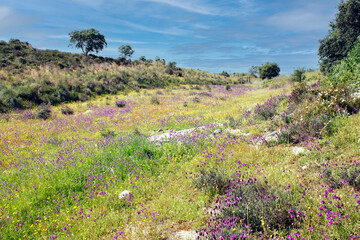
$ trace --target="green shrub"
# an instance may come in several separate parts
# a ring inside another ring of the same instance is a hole
[[[226,187],[228,183],[225,173],[222,172],[217,169],[212,169],[208,171],[206,171],[202,169],[198,177],[194,180],[194,184],[198,189],[202,189],[206,192],[212,196],[216,196],[214,195],[219,194],[221,195],[224,194]]]
[[[74,110],[71,108],[67,106],[66,106],[62,108],[61,109],[61,113],[65,115],[73,115],[74,114]]]
[[[291,79],[295,82],[301,82],[305,80],[305,68],[297,68],[299,69],[295,69],[294,72],[291,77],[293,78]]]
[[[252,230],[257,232],[261,231],[265,228],[276,229],[280,230],[289,229],[296,227],[303,217],[304,214],[299,205],[294,203],[292,198],[294,197],[287,188],[272,187],[265,182],[261,182],[253,178],[249,178],[249,179],[231,183],[228,184],[233,184],[232,189],[227,195],[227,199],[233,199],[233,202],[226,203],[226,207],[221,214],[223,218],[228,217],[235,217],[238,219],[244,219],[244,223],[250,226]]]
[[[121,108],[125,107],[126,103],[124,100],[119,100],[121,101],[116,101],[115,104],[117,107]]]
[[[44,105],[46,104],[39,106],[38,111],[37,109],[36,116],[37,118],[45,120],[51,117],[51,113],[52,113],[51,109],[49,105]]]
[[[355,44],[353,48],[349,53],[347,57],[340,62],[339,64],[334,67],[328,76],[327,81],[328,85],[334,84],[335,85],[343,84],[344,85],[348,85],[350,84],[356,89],[360,88],[360,37],[359,39]]]
[[[227,91],[231,91],[232,89],[230,85],[226,85],[226,88],[225,88]]]

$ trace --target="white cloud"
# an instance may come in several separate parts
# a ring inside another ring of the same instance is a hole
[[[148,42],[138,41],[127,40],[113,39],[108,39],[107,42],[121,43],[126,44],[148,44]]]
[[[173,27],[165,29],[157,29],[150,27],[145,26],[127,21],[123,20],[119,20],[119,24],[120,23],[129,27],[130,27],[141,30],[156,33],[163,34],[167,35],[180,36],[188,35],[189,33],[187,30],[181,29],[177,27]]]
[[[68,39],[69,37],[69,35],[49,35],[48,38],[59,39]]]
[[[183,1],[177,0],[139,0],[141,1],[148,2],[159,3],[171,6],[177,8],[183,9],[183,10],[195,13],[206,15],[221,15],[217,9],[213,7],[199,2],[195,0],[190,0],[192,1],[186,0],[181,0]]]
[[[308,31],[323,31],[325,32],[328,28],[330,20],[334,17],[334,11],[330,11],[330,9],[336,10],[330,7],[333,5],[325,6],[323,4],[309,3],[302,6],[298,6],[295,8],[275,14],[265,19],[265,24],[284,30],[299,32]]]
[[[15,28],[28,26],[34,22],[36,18],[34,17],[29,16],[21,15],[15,12],[12,8],[5,6],[0,6],[0,31],[8,32],[9,31],[11,32],[15,30]]]

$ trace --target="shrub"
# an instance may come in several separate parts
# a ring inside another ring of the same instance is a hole
[[[126,106],[126,101],[122,100],[118,100],[120,101],[116,101],[115,104],[117,107],[122,108]]]
[[[65,115],[73,115],[74,114],[74,110],[71,108],[67,106],[66,106],[62,108],[61,109],[61,113]]]
[[[261,119],[262,120],[266,120],[270,119],[276,115],[277,113],[278,108],[282,100],[283,101],[286,97],[283,95],[278,95],[280,96],[273,97],[269,99],[263,104],[259,104],[255,107],[254,112],[255,116]]]
[[[346,183],[358,190],[360,189],[360,163],[355,160],[351,160],[350,162],[346,163],[341,163],[341,165],[327,162],[328,163],[323,164],[323,170],[321,173],[321,175],[325,182],[326,183],[332,188],[340,188]]]
[[[160,100],[159,102],[157,95],[154,95],[151,99],[151,103],[155,105],[159,105],[160,104]]]
[[[113,131],[109,130],[105,130],[101,131],[101,136],[105,138],[111,137],[115,137],[116,135],[117,134]]]
[[[225,77],[230,77],[229,73],[225,72],[227,71],[223,71],[218,75],[221,75]]]
[[[341,84],[349,85],[350,84],[354,85],[355,88],[360,88],[360,37],[359,39],[355,44],[353,49],[349,52],[348,56],[344,59],[337,65],[335,66],[331,72],[328,77],[328,81],[329,85],[332,84],[336,85]]]
[[[301,81],[305,80],[305,72],[306,72],[304,68],[297,68],[299,69],[295,69],[294,72],[291,77],[292,77],[292,80],[296,82],[303,82]]]
[[[249,223],[252,230],[257,231],[263,230],[263,225],[262,223],[272,229],[288,229],[293,228],[295,223],[303,217],[303,213],[300,211],[300,207],[295,205],[291,205],[291,194],[285,189],[277,188],[273,188],[264,182],[260,182],[253,178],[248,178],[250,179],[240,181],[236,183],[233,182],[233,186],[227,195],[228,200],[233,199],[234,201],[224,202],[225,207],[222,214],[224,216],[235,216],[239,219],[244,219],[244,222]]]
[[[194,97],[193,100],[193,102],[198,103],[200,103],[200,98],[196,97]]]
[[[51,113],[52,113],[51,109],[49,105],[45,105],[46,104],[39,106],[39,107],[36,113],[36,117],[40,119],[44,119],[45,120],[51,117]]]
[[[207,172],[206,171],[202,169],[197,179],[194,180],[194,184],[198,189],[202,189],[212,196],[216,194],[220,194],[220,195],[224,194],[224,192],[228,183],[227,179],[224,173],[219,171],[218,169],[212,169]]]
[[[233,181],[229,181],[229,186],[226,192],[225,198],[217,199],[216,209],[213,212],[218,212],[203,230],[199,231],[199,235],[206,238],[215,239],[253,239],[249,236],[253,231],[257,237],[269,230],[288,230],[299,227],[304,217],[304,212],[299,204],[295,202],[295,195],[290,192],[290,185],[282,188],[269,186],[267,182],[261,182],[256,179],[251,177],[245,180],[237,179]]]
[[[226,88],[225,88],[227,91],[231,91],[232,89],[230,85],[226,85]]]

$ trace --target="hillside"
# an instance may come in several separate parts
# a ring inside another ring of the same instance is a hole
[[[42,104],[56,105],[61,103],[75,101],[85,101],[97,95],[110,94],[115,94],[119,92],[139,91],[139,89],[186,85],[190,84],[197,85],[218,84],[222,85],[230,83],[243,83],[246,75],[234,75],[227,77],[197,70],[179,68],[172,62],[166,65],[165,60],[157,62],[150,60],[142,61],[131,61],[123,59],[115,59],[60,52],[55,50],[39,50],[32,47],[29,43],[25,43],[18,40],[10,40],[8,44],[4,41],[0,43],[0,56],[2,67],[0,71],[0,113],[15,109],[27,109]]]

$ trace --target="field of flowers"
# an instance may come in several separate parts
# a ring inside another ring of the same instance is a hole
[[[228,87],[217,85],[202,86],[184,86],[162,89],[142,90],[124,95],[115,95],[97,98],[91,101],[66,104],[67,109],[73,110],[74,114],[63,114],[66,105],[52,107],[52,116],[45,120],[33,118],[34,112],[30,110],[9,113],[1,118],[0,147],[0,239],[185,239],[185,233],[195,238],[206,239],[359,239],[360,227],[359,204],[360,170],[359,155],[360,117],[356,114],[350,116],[343,114],[330,124],[337,130],[318,138],[308,138],[297,143],[302,150],[296,153],[290,141],[273,143],[268,136],[274,125],[274,116],[280,114],[278,108],[284,111],[283,101],[294,95],[290,88],[257,88],[253,86],[235,85]]]

